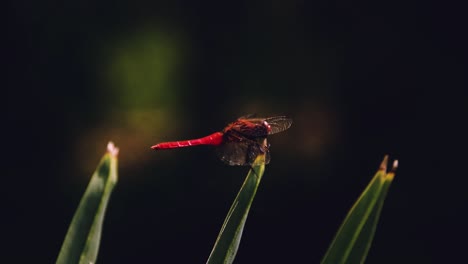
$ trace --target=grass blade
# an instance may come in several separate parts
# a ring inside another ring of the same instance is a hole
[[[348,258],[348,263],[364,263],[372,243],[373,238],[375,233],[382,208],[387,194],[395,175],[395,170],[397,166],[395,162],[391,171],[385,175],[383,186],[377,202],[371,214],[365,224],[357,240],[356,241],[355,245]]]
[[[226,217],[214,246],[207,262],[209,264],[232,263],[237,252],[246,220],[253,200],[264,172],[265,165],[264,160],[265,157],[262,155],[257,157],[256,161],[249,172]]]
[[[323,264],[356,263],[363,263],[369,250],[373,239],[380,214],[387,193],[394,176],[394,169],[396,169],[396,164],[391,172],[387,174],[387,165],[388,159],[386,155],[379,169],[369,184],[353,206],[346,217],[328,250],[321,262]]]
[[[104,155],[92,177],[76,211],[68,230],[57,260],[56,264],[83,263],[95,263],[98,253],[103,221],[106,208],[112,191],[117,181],[117,159],[118,149],[110,142],[108,145],[108,152]]]

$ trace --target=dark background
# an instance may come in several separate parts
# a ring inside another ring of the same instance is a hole
[[[3,176],[2,259],[14,263],[54,263],[69,223],[93,171],[110,139],[120,148],[119,179],[108,208],[99,258],[99,263],[202,263],[206,261],[224,218],[249,168],[227,166],[218,161],[209,146],[153,153],[148,147],[161,141],[199,137],[218,130],[237,117],[250,113],[263,115],[287,114],[295,120],[289,131],[271,137],[272,162],[268,166],[247,222],[236,263],[318,263],[349,208],[371,178],[386,153],[401,163],[387,199],[367,263],[453,263],[465,258],[466,218],[466,159],[467,49],[465,12],[461,6],[408,1],[379,3],[359,1],[243,1],[232,2],[164,1],[50,1],[9,1],[5,55],[7,67],[4,133],[2,148],[5,163]]]

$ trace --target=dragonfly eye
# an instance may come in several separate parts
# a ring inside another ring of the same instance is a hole
[[[268,123],[267,121],[263,121],[263,124],[266,128],[268,133],[269,132],[271,131],[271,127]]]

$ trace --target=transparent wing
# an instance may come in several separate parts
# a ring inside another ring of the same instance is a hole
[[[270,125],[271,129],[269,133],[269,134],[273,134],[281,132],[291,127],[292,123],[292,119],[288,117],[284,116],[279,116],[275,117],[265,118],[265,121]]]
[[[233,166],[235,165],[240,166],[248,166],[253,164],[256,158],[260,154],[265,154],[265,163],[268,164],[270,160],[270,156],[269,149],[264,138],[256,140],[244,140],[240,141],[228,140],[224,142],[220,146],[216,148],[216,152],[220,159],[227,164]]]
[[[216,153],[221,160],[225,163],[232,166],[237,165],[239,166],[248,165],[248,151],[249,147],[247,143],[242,142],[238,142],[228,141],[229,142],[224,142],[216,148]]]
[[[253,166],[254,162],[258,155],[263,154],[265,154],[265,164],[269,164],[270,160],[270,156],[269,145],[266,140],[266,138],[262,138],[264,139],[260,139],[254,144],[250,145],[249,152],[248,150],[249,160],[249,164]]]
[[[255,112],[254,114],[250,113],[251,114],[247,114],[240,117],[237,119],[251,119],[257,117],[257,115]]]

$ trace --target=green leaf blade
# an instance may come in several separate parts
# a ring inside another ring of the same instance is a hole
[[[384,201],[394,175],[393,171],[389,173],[386,172],[388,158],[385,157],[379,169],[371,181],[355,203],[344,220],[333,241],[321,262],[323,264],[354,263],[363,263],[367,255],[374,236],[376,227]]]
[[[371,246],[377,227],[378,222],[380,217],[384,202],[391,184],[393,180],[394,176],[394,172],[389,172],[391,173],[386,174],[380,195],[379,194],[378,200],[371,214],[365,224],[359,236],[351,253],[348,258],[348,263],[364,263]]]
[[[104,155],[92,177],[76,211],[68,230],[57,260],[56,264],[81,263],[95,263],[99,248],[103,222],[106,209],[112,191],[118,180],[117,173],[117,159],[118,149],[111,143],[108,144],[108,152]]]
[[[265,167],[263,154],[256,159],[255,163],[247,175],[245,180],[226,217],[214,246],[207,262],[209,264],[232,263],[236,255],[240,242],[245,224],[250,208],[263,175]]]

